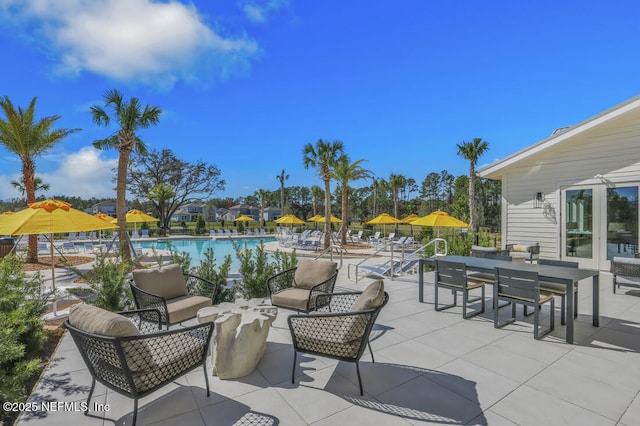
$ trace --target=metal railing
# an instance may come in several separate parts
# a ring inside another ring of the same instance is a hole
[[[334,252],[339,254],[339,264],[338,268],[342,268],[343,262],[343,254],[345,250],[342,246],[338,245],[330,245],[330,246],[321,251],[313,260],[324,259],[325,255],[328,254],[331,261],[333,261]]]
[[[375,269],[367,268],[366,274],[372,274],[385,275],[388,271],[391,281],[396,273],[396,269],[402,271],[409,260],[414,260],[420,258],[428,247],[434,246],[434,253],[432,257],[441,256],[446,256],[448,252],[448,244],[446,240],[442,238],[434,238],[434,239],[412,251],[407,255],[404,249],[401,250],[402,255],[398,260],[394,258],[394,246],[396,246],[393,241],[386,241],[384,245],[365,258],[355,264],[349,264],[347,271],[347,278],[352,281],[358,282],[361,277],[361,266],[369,260],[377,256],[381,252],[390,250],[390,255],[389,259],[382,263],[376,265]]]

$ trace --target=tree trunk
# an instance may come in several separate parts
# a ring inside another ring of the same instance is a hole
[[[24,160],[23,161],[22,169],[25,188],[26,202],[27,206],[36,201],[34,181],[35,168],[32,159]],[[38,248],[37,250],[38,235],[28,235],[28,247],[26,263],[38,263]],[[50,244],[54,244],[52,240]]]
[[[346,236],[347,232],[347,218],[348,200],[347,193],[348,189],[347,185],[343,185],[342,190],[342,197],[341,203],[342,201],[342,222],[341,241],[343,245],[347,244]]]
[[[471,160],[470,165],[469,188],[469,200],[470,226],[472,230],[475,230],[475,217],[474,213],[475,207],[475,171],[474,164]]]
[[[324,178],[325,192],[325,226],[324,247],[325,249],[329,247],[331,242],[331,224],[330,220],[331,214],[331,205],[330,182],[330,178]]]
[[[121,255],[124,260],[131,260],[131,254],[129,248],[126,221],[126,193],[127,171],[128,164],[131,151],[130,145],[125,142],[120,144],[119,154],[117,176],[116,199],[116,212],[119,240],[119,246],[121,251]]]

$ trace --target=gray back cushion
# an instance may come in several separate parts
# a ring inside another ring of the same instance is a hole
[[[138,287],[144,290],[158,295],[166,299],[172,299],[188,295],[187,286],[183,273],[180,266],[176,264],[172,264],[158,268],[154,268],[134,270],[132,274],[135,282]]]
[[[308,259],[303,259],[299,261],[294,277],[294,287],[301,288],[309,290],[313,287],[329,279],[337,270],[337,263],[329,261],[316,261]]]
[[[89,304],[82,303],[71,306],[69,313],[69,323],[73,326],[81,330],[94,334],[112,337],[120,337],[140,335],[140,332],[130,320],[123,316],[100,308]]]
[[[350,311],[359,311],[377,308],[383,303],[384,299],[384,284],[383,280],[377,280],[369,285],[360,295],[352,307]]]

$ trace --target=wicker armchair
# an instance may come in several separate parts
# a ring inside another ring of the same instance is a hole
[[[614,257],[611,262],[611,272],[613,275],[613,293],[616,294],[616,287],[618,288],[622,285],[636,287],[640,287],[640,259],[636,258]]]
[[[316,295],[333,292],[334,287],[337,276],[337,263],[328,261],[316,261],[302,258],[296,267],[277,274],[267,279],[267,285],[272,305],[301,312],[309,312],[316,309]]]
[[[135,304],[137,309],[158,309],[161,314],[161,322],[169,328],[169,326],[196,317],[198,309],[212,305],[217,291],[217,285],[203,278],[182,272],[180,265],[169,265],[161,268],[153,268],[136,270],[132,271],[133,279],[130,284]]]
[[[383,280],[375,282],[362,292],[345,292],[321,295],[317,296],[317,304],[322,306],[321,310],[305,315],[300,314],[289,316],[288,323],[292,338],[294,349],[294,353],[292,373],[292,383],[295,383],[295,372],[298,352],[313,354],[344,361],[356,363],[356,368],[361,395],[363,395],[363,389],[359,366],[359,361],[368,345],[373,362],[375,362],[369,341],[369,337],[374,324],[379,313],[388,301],[389,297],[383,287]]]
[[[79,304],[71,308],[69,318],[65,323],[79,350],[92,376],[92,385],[86,403],[88,408],[97,381],[114,391],[134,399],[133,426],[137,420],[138,399],[152,393],[170,382],[196,368],[202,366],[204,373],[208,397],[210,393],[205,363],[214,325],[210,323],[168,331],[161,331],[160,311],[152,309],[125,312],[116,314],[91,305]]]

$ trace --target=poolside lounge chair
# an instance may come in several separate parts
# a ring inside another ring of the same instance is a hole
[[[79,240],[85,240],[87,239],[87,235],[86,232],[79,232],[78,237]]]
[[[144,238],[149,238],[150,234],[149,236],[149,230],[147,229],[142,229],[141,232],[141,237]]]
[[[77,248],[73,242],[69,241],[65,241],[64,243],[63,241],[63,246],[62,248],[63,252],[68,253],[79,253],[79,249]]]
[[[118,393],[132,398],[134,402],[132,425],[136,424],[139,399],[161,388],[202,365],[208,398],[210,394],[208,377],[206,369],[206,361],[214,326],[212,322],[169,331],[161,331],[160,312],[156,310],[143,310],[124,312],[118,314],[107,311],[92,305],[82,303],[72,306],[65,326],[71,335],[92,377],[92,384],[86,403],[87,408],[85,415],[89,414],[90,402],[97,382]]]
[[[132,240],[133,239],[139,239],[140,237],[140,236],[137,230],[133,230],[131,233]]]
[[[292,377],[292,383],[295,383],[295,373],[298,352],[322,356],[343,361],[355,363],[359,383],[360,395],[364,395],[359,366],[359,361],[368,346],[373,364],[375,361],[369,340],[370,334],[379,313],[388,301],[389,297],[385,291],[382,279],[370,284],[363,292],[349,292],[320,295],[317,298],[321,310],[305,315],[291,315],[288,319],[294,350]]]
[[[48,243],[42,242],[38,242],[37,245],[38,254],[50,254],[50,247]]]
[[[76,239],[76,232],[69,232],[67,239],[70,241],[72,241]]]

